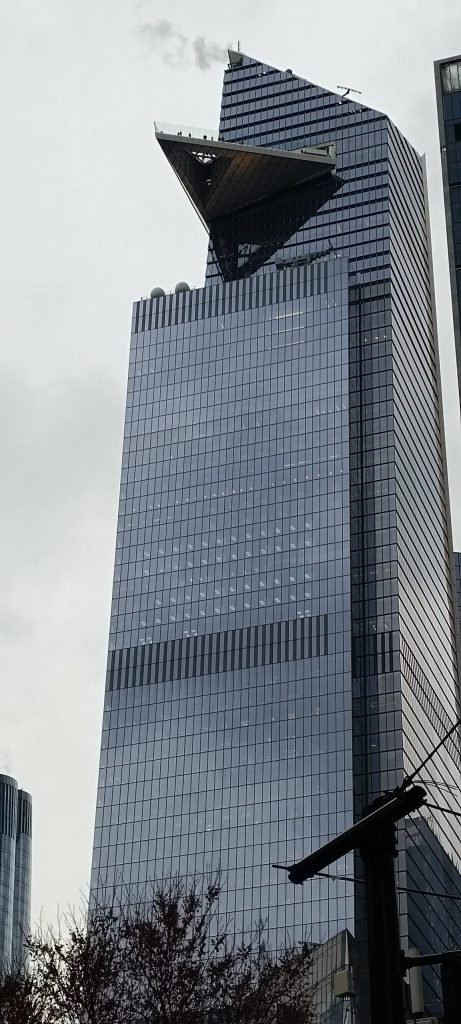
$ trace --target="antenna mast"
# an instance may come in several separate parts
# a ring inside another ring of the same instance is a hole
[[[358,95],[362,95],[362,92],[359,90],[344,86],[345,85],[337,85],[337,89],[342,90],[344,90],[343,95],[343,99],[347,97],[349,93],[353,93]]]

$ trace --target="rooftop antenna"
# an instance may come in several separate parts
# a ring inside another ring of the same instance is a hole
[[[240,54],[241,50],[241,44],[240,40],[238,40],[237,46],[237,50]]]
[[[353,93],[358,95],[362,95],[362,91],[354,89],[350,87],[347,87],[342,85],[338,85],[336,89],[343,90],[344,90],[342,98],[346,98],[349,94],[349,93]]]

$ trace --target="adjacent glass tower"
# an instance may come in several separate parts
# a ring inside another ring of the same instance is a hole
[[[452,297],[455,340],[460,396],[461,401],[461,55],[435,62],[435,73],[442,170],[447,230],[449,263]]]
[[[18,789],[16,781],[8,776],[0,774],[0,972],[20,964],[23,958],[23,947],[30,930],[31,880],[31,844],[32,808],[30,794]]]
[[[442,171],[448,246],[449,267],[451,288],[456,356],[457,360],[459,393],[461,407],[461,56],[435,62],[435,74]],[[458,611],[461,630],[461,554],[455,554],[455,570],[458,587]]]
[[[120,883],[142,887],[154,877],[222,870],[226,881],[223,908],[247,934],[262,921],[273,946],[305,937],[321,943],[346,928],[362,941],[363,919],[360,884],[319,878],[295,890],[270,865],[295,861],[348,826],[370,801],[414,770],[459,715],[458,658],[455,631],[447,486],[423,161],[385,115],[239,53],[229,53],[218,133],[157,127],[157,140],[210,234],[205,287],[191,291],[183,284],[166,297],[159,288],[134,306],[111,627],[92,879],[94,895]],[[412,891],[445,889],[461,896],[460,845],[451,817],[434,810],[401,826],[399,872],[402,943],[426,951],[461,942],[461,929],[451,903]],[[423,769],[436,801],[460,810],[460,741],[456,735]],[[437,978],[427,977],[426,1008],[438,1009]],[[360,876],[360,860],[339,867]]]
[[[458,606],[458,611],[461,611],[461,553],[455,552],[455,579],[457,596]]]

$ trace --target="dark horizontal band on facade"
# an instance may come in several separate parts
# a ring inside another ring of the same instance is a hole
[[[152,644],[120,649],[109,653],[106,692],[186,678],[243,669],[249,669],[261,666],[318,657],[328,653],[328,614],[314,617],[301,618],[178,639]]]
[[[295,267],[278,273],[269,273],[233,281],[226,284],[214,285],[134,302],[133,309],[132,334],[183,323],[286,301],[291,301],[325,293],[333,282],[327,270],[332,261],[320,260],[309,265]],[[338,264],[338,273],[343,261],[334,261]]]
[[[393,659],[394,651],[394,632],[384,630],[377,633],[352,638],[352,667],[354,679],[358,679],[367,676],[384,674],[394,671]],[[395,646],[395,650],[398,651],[398,642]]]

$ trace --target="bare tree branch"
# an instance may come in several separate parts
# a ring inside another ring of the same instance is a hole
[[[103,905],[92,904],[81,917],[71,914],[54,930],[42,927],[28,942],[28,969],[0,980],[0,1024],[313,1024],[312,955],[308,949],[285,948],[275,957],[263,946],[261,927],[249,943],[237,942],[230,918],[223,920],[217,912],[222,885],[220,876],[208,879],[205,885],[173,878],[152,886],[143,903],[129,898],[121,908],[115,898]]]

